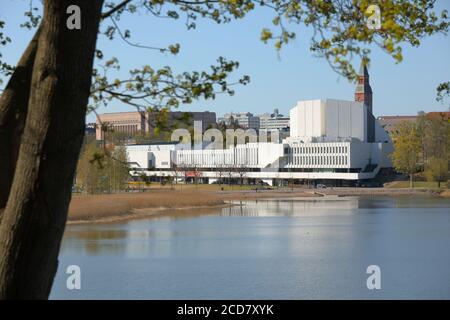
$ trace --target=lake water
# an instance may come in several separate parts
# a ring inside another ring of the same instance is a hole
[[[74,225],[67,227],[60,255],[60,264],[51,295],[52,299],[346,299],[350,298],[375,299],[450,299],[450,199],[400,197],[396,198],[363,198],[351,197],[327,200],[295,199],[250,201],[220,209],[212,209],[209,214],[166,217],[106,224]],[[81,269],[81,290],[67,290],[66,285],[66,267],[77,264]],[[368,276],[366,270],[369,265],[378,265],[381,270],[381,290],[368,290],[366,283]]]

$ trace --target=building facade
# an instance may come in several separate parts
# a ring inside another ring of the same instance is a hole
[[[291,125],[291,140],[295,141],[312,142],[347,141],[354,139],[361,141],[368,141],[368,128],[367,123],[369,111],[362,102],[327,99],[325,100],[315,100],[301,101],[290,111]]]
[[[389,134],[391,134],[396,131],[396,127],[400,122],[405,121],[410,122],[414,122],[417,120],[418,116],[381,116],[377,118],[377,120],[384,130]]]
[[[305,180],[355,181],[374,178],[384,168],[392,167],[389,155],[393,150],[391,139],[372,114],[372,106],[368,107],[368,101],[362,101],[358,95],[354,101],[348,101],[331,99],[300,101],[290,111],[290,121],[291,133],[289,137],[279,142],[258,141],[229,147],[224,149],[204,147],[192,150],[190,145],[172,144],[169,149],[165,149],[164,159],[171,159],[158,166],[157,161],[151,161],[157,165],[151,169],[145,166],[152,159],[157,158],[157,146],[149,146],[137,152],[134,145],[127,147],[130,161],[139,163],[139,168],[145,171],[148,176],[162,177],[173,176],[175,171],[194,172],[206,182],[213,183],[225,176],[230,179],[239,177],[271,184],[276,180]],[[367,68],[362,68],[363,76],[368,78]],[[369,123],[373,118],[373,128]]]
[[[420,115],[411,115],[407,116],[378,116],[377,120],[384,130],[390,135],[391,135],[397,131],[397,126],[402,122],[415,122],[419,119]],[[436,111],[432,112],[424,113],[425,118],[430,119],[438,119],[446,121],[450,120],[450,112],[446,111]]]
[[[373,94],[372,89],[370,85],[370,78],[365,61],[363,59],[358,77],[358,84],[355,91],[355,101],[358,102],[363,103],[366,108],[368,112],[366,121],[367,129],[367,142],[375,142],[375,118],[373,115]]]
[[[96,124],[96,140],[104,140],[106,132],[110,131],[122,133],[126,135],[132,136],[138,132],[148,132],[148,123],[146,120],[146,112],[139,112],[130,112],[108,113],[100,114],[97,119]]]
[[[234,124],[236,124],[240,127],[246,129],[253,129],[258,130],[260,127],[260,119],[249,112],[243,112],[241,113],[230,113],[224,114],[222,118],[221,116],[218,120],[219,123],[223,123],[227,126],[232,126],[234,121]]]
[[[139,132],[146,133],[153,132],[154,129],[158,122],[158,113],[151,113],[144,111],[140,112],[137,111],[133,112],[128,112],[108,113],[100,114],[97,119],[96,126],[96,140],[104,140],[105,131],[109,131],[122,133],[131,137]],[[174,127],[181,128],[187,128],[193,125],[195,121],[202,121],[202,132],[216,124],[216,113],[207,111],[203,112],[192,112],[174,111],[172,112],[168,112],[163,116],[168,120],[165,120],[165,126],[170,128]]]
[[[290,118],[288,117],[283,116],[285,115],[279,113],[278,109],[274,109],[274,111],[272,114],[268,113],[265,113],[257,116],[260,120],[260,125],[259,129],[264,130],[287,130],[290,126]]]

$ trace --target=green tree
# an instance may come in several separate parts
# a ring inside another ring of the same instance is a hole
[[[373,1],[272,0],[268,1],[238,0],[227,1],[219,0],[188,1],[182,0],[125,0],[119,1],[83,0],[31,1],[31,9],[27,9],[26,15],[29,19],[23,26],[38,29],[14,69],[9,67],[0,54],[0,73],[9,78],[0,99],[0,208],[4,208],[0,218],[0,298],[48,298],[56,271],[59,249],[66,222],[72,184],[83,139],[86,111],[116,99],[140,110],[171,108],[202,98],[213,99],[218,92],[233,94],[232,84],[248,84],[249,78],[244,76],[236,80],[228,79],[239,63],[221,58],[207,71],[186,72],[176,75],[169,66],[158,69],[145,65],[131,70],[126,78],[118,78],[119,60],[115,57],[105,58],[104,52],[96,47],[98,37],[119,38],[134,47],[175,54],[181,49],[177,43],[161,48],[137,44],[132,41],[130,31],[121,29],[119,18],[124,15],[139,17],[165,17],[169,19],[184,19],[188,28],[195,28],[197,19],[204,18],[221,24],[243,18],[252,10],[269,10],[273,13],[272,27],[261,31],[261,41],[272,42],[278,51],[296,35],[289,27],[300,25],[312,28],[315,32],[309,47],[315,54],[328,60],[333,69],[350,79],[356,79],[356,72],[349,60],[353,56],[368,57],[371,44],[376,44],[397,62],[402,60],[401,46],[406,43],[419,47],[421,39],[436,33],[447,32],[449,24],[446,10],[438,15],[434,10],[434,1],[412,0],[407,1],[387,0],[379,2],[383,12],[381,30],[367,28],[367,8]],[[77,5],[82,11],[81,32],[67,29],[67,7]],[[7,22],[0,21],[0,48],[9,44],[9,38],[1,31]]]
[[[123,145],[116,145],[112,153],[112,157],[108,157],[108,164],[110,168],[109,173],[110,177],[110,181],[112,181],[112,190],[116,192],[118,191],[122,191],[126,189],[128,185],[129,176],[128,157],[126,149]]]
[[[417,127],[417,134],[420,138],[421,142],[421,150],[419,160],[419,166],[423,169],[424,169],[426,161],[427,161],[427,150],[426,146],[427,140],[425,135],[428,122],[426,117],[426,113],[423,111],[419,111],[417,115],[418,116],[416,121]]]
[[[438,114],[434,116],[428,116],[426,122],[424,135],[426,152],[430,157],[441,159],[448,159],[448,146],[449,142],[448,137],[448,131],[449,123],[442,115]]]
[[[417,172],[419,168],[418,164],[421,150],[421,137],[418,135],[417,124],[413,122],[403,121],[397,125],[397,129],[393,135],[394,150],[391,156],[394,168],[399,172],[409,175],[410,181],[410,188],[413,188],[413,174]]]
[[[437,95],[436,100],[442,102],[444,102],[445,98],[446,98],[450,97],[450,81],[439,84],[439,85],[436,90],[437,90]]]
[[[439,186],[441,181],[446,178],[450,159],[450,124],[445,113],[432,113],[427,116],[425,133],[425,137],[426,145],[425,143],[426,153],[431,156],[426,163],[425,168],[427,179],[429,180],[434,178],[438,182]]]
[[[125,146],[110,146],[107,148],[101,148],[97,145],[96,141],[92,141],[86,146],[81,154],[78,164],[77,171],[77,177],[76,181],[78,186],[85,192],[90,194],[121,191],[126,189],[129,176],[128,160]]]
[[[439,158],[431,157],[426,165],[426,169],[425,173],[428,181],[436,181],[438,182],[438,186],[440,189],[441,183],[441,182],[446,181],[449,171],[449,163],[448,159],[443,158]]]
[[[97,146],[95,141],[89,143],[85,146],[83,151],[80,156],[78,163],[77,170],[76,182],[78,187],[84,192],[91,194],[97,193],[101,188],[99,184],[100,179],[101,175],[101,170],[103,167],[103,161],[102,150]]]

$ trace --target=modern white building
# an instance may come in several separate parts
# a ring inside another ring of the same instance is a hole
[[[174,142],[169,143],[148,144],[138,145],[130,145],[126,146],[129,163],[129,165],[132,171],[146,171],[153,170],[170,169],[171,165],[171,153],[175,151],[175,147],[179,144]]]
[[[372,115],[372,96],[366,67],[362,66],[359,82],[355,96],[355,101],[348,101],[331,99],[300,101],[290,111],[290,136],[280,142],[268,142],[262,141],[240,144],[226,148],[212,148],[213,143],[194,150],[189,145],[174,143],[128,146],[127,150],[133,172],[140,171],[150,176],[163,177],[179,175],[182,171],[185,177],[200,177],[205,182],[213,183],[219,179],[234,179],[244,177],[250,181],[261,181],[271,184],[276,180],[321,181],[331,181],[336,184],[344,180],[355,181],[374,178],[384,168],[392,167],[389,155],[393,150],[391,139]],[[366,97],[364,93],[370,93],[370,97]]]
[[[263,169],[269,167],[277,161],[283,156],[283,144],[279,143],[263,142],[257,142],[237,145],[231,148],[223,149],[189,150],[179,150],[175,152],[174,163],[180,167],[191,168],[209,168],[213,169],[221,167],[256,169]]]
[[[328,100],[321,100],[299,101],[295,107],[291,109],[290,113],[291,123],[291,141],[316,142],[344,141],[353,139],[359,141],[367,141],[367,119],[368,115],[367,108],[363,103],[359,102],[327,99]]]

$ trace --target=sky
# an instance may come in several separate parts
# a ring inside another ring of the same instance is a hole
[[[124,16],[119,23],[122,29],[130,29],[133,42],[151,46],[165,47],[176,42],[182,46],[179,55],[162,54],[156,51],[132,47],[118,38],[110,41],[99,37],[98,48],[102,49],[107,57],[115,56],[120,59],[122,72],[148,64],[155,68],[169,65],[177,72],[200,70],[207,70],[220,55],[230,60],[239,61],[240,66],[231,79],[237,79],[244,74],[251,76],[251,82],[246,86],[238,86],[234,88],[236,92],[234,96],[218,95],[215,100],[201,100],[188,105],[182,105],[179,109],[185,111],[215,111],[218,117],[227,112],[251,112],[255,114],[272,112],[275,107],[285,114],[301,100],[328,98],[353,100],[355,85],[333,71],[325,60],[314,56],[309,50],[309,31],[299,24],[290,26],[297,34],[297,38],[277,53],[272,44],[265,44],[260,41],[261,28],[271,27],[272,14],[266,10],[257,9],[244,19],[225,24],[218,25],[210,21],[199,19],[196,30],[187,30],[183,20],[159,19],[147,14]],[[404,61],[397,65],[392,58],[376,47],[372,51],[369,71],[374,103],[373,110],[375,116],[388,115],[415,115],[419,111],[443,111],[448,109],[448,101],[444,104],[436,101],[436,88],[439,83],[450,80],[450,36],[436,35],[423,40],[420,47],[413,48],[405,45],[403,49]],[[19,27],[25,20],[24,14],[30,2],[26,0],[0,0],[0,20],[6,21],[6,32],[14,42],[1,49],[5,60],[11,64],[15,64],[31,38],[33,32]],[[106,107],[99,108],[98,112],[133,111],[132,107],[113,101]],[[438,0],[437,9],[450,9],[450,1]],[[91,114],[87,116],[87,122],[94,122],[95,116]],[[354,60],[354,65],[358,70],[360,61]]]

